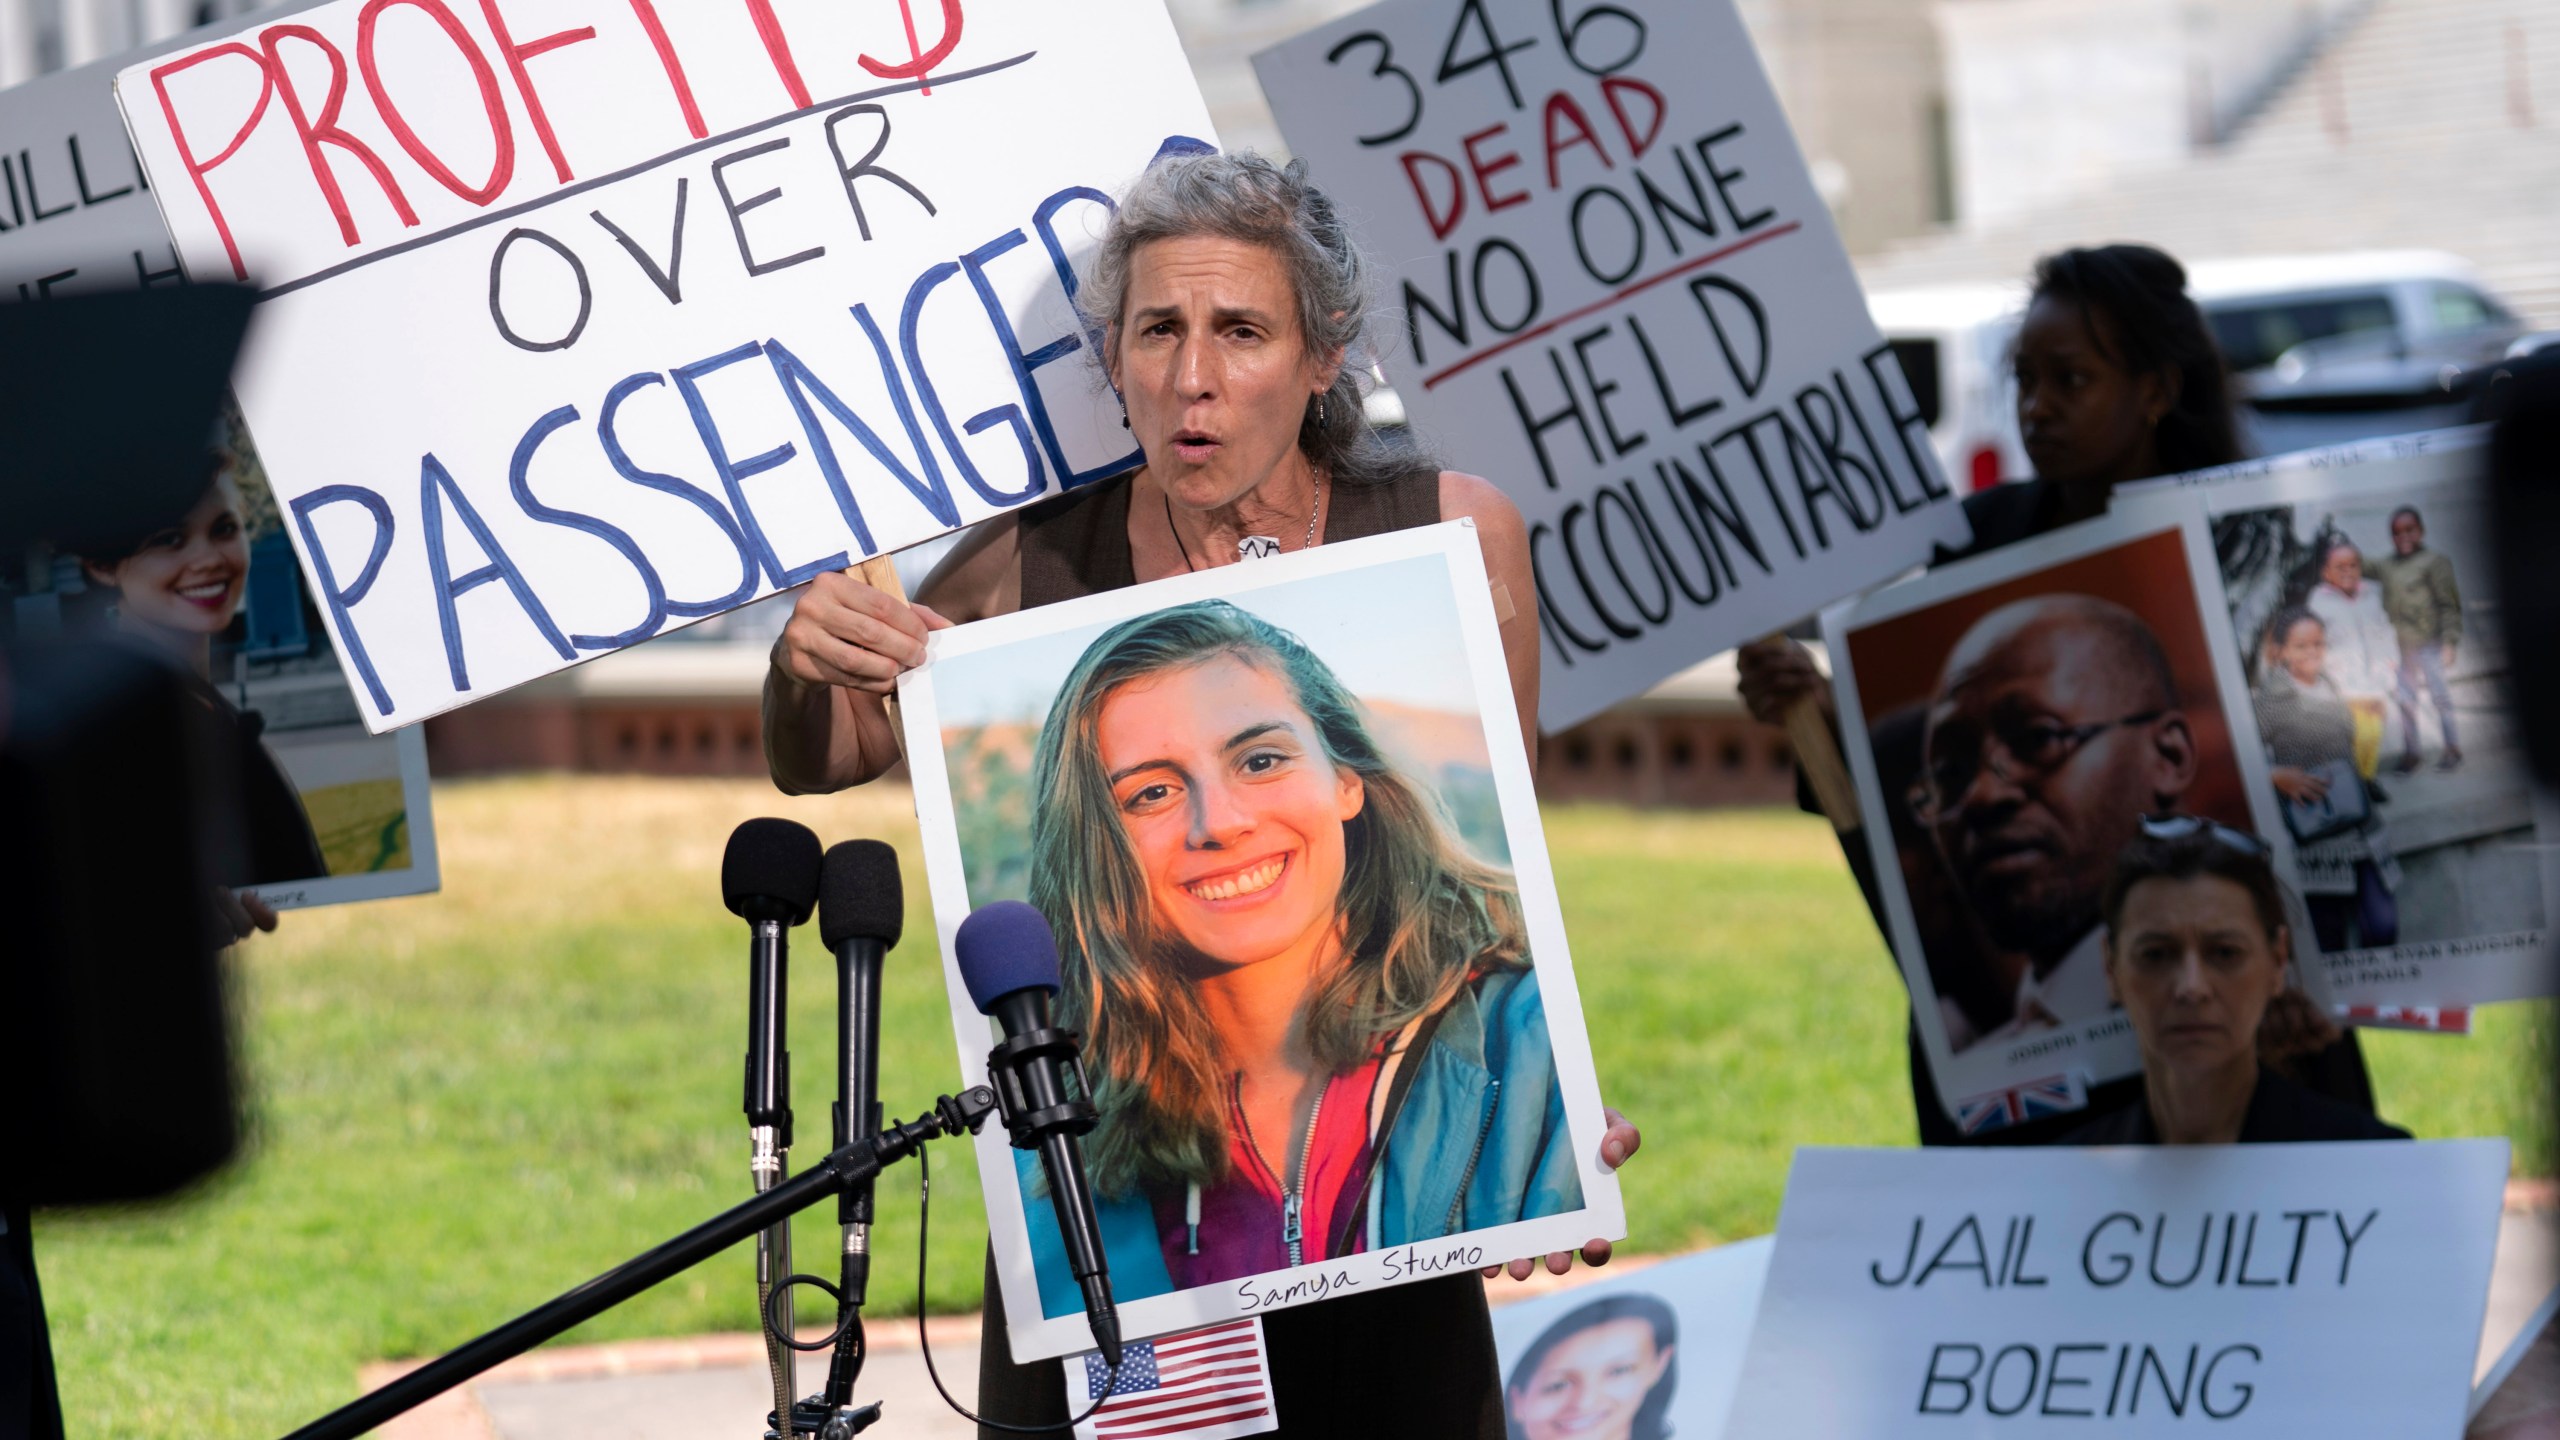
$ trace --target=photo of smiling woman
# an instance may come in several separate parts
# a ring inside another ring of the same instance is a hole
[[[1649,1294],[1627,1293],[1575,1307],[1540,1334],[1514,1367],[1504,1393],[1511,1440],[1666,1440],[1674,1432],[1668,1415],[1678,1386],[1675,1359],[1678,1323],[1670,1304]]]
[[[235,886],[257,886],[324,876],[330,873],[311,820],[294,785],[264,743],[262,717],[235,707],[211,680],[214,640],[232,627],[246,597],[250,567],[249,525],[241,492],[227,471],[219,471],[186,515],[141,533],[92,541],[80,546],[82,575],[110,606],[114,635],[149,650],[180,669],[218,752],[233,759],[241,851],[224,866],[223,882]],[[253,895],[242,900],[260,928],[274,928],[273,912]]]
[[[1061,945],[1064,1023],[1082,1030],[1101,1124],[1085,1142],[1116,1294],[1124,1301],[1583,1208],[1549,1035],[1512,876],[1469,853],[1431,788],[1388,759],[1357,700],[1326,663],[1289,632],[1225,600],[1154,611],[1110,628],[1084,650],[1047,712],[1032,761],[1029,900],[1048,917]],[[1048,1313],[1072,1314],[1081,1306],[1048,1205],[1027,1205],[1031,1244]]]

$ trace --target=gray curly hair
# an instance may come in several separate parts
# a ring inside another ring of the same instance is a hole
[[[1304,342],[1314,355],[1341,354],[1342,363],[1320,407],[1311,399],[1301,423],[1298,447],[1337,483],[1374,483],[1433,463],[1405,436],[1390,441],[1369,424],[1363,405],[1373,359],[1373,265],[1325,195],[1309,183],[1303,159],[1284,166],[1249,152],[1166,154],[1156,159],[1120,199],[1090,276],[1076,296],[1087,324],[1104,336],[1105,360],[1115,365],[1134,259],[1141,247],[1157,240],[1210,236],[1261,246],[1277,254],[1287,267]]]

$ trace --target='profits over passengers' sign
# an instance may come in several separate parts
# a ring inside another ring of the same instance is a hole
[[[1529,519],[1546,656],[1540,720],[1549,730],[1575,722],[1701,658],[1892,576],[1967,529],[1936,462],[1917,400],[1871,321],[1839,241],[1736,14],[1727,0],[1387,0],[1256,57],[1261,78],[1290,144],[1365,221],[1369,240],[1399,271],[1395,297],[1410,343],[1391,376],[1411,413],[1450,461],[1501,483]]]
[[[406,723],[1137,462],[1070,301],[1116,190],[1163,149],[1211,143],[1207,116],[1158,0],[908,0],[860,6],[765,0],[713,6],[633,0],[345,0],[125,69],[118,95],[189,275],[261,286],[263,321],[236,380],[240,398],[372,727]]]

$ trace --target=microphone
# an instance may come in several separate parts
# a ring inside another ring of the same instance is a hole
[[[1072,1270],[1082,1289],[1091,1333],[1107,1364],[1117,1368],[1123,1346],[1093,1202],[1076,1137],[1091,1132],[1098,1120],[1079,1056],[1080,1035],[1051,1025],[1051,1002],[1061,985],[1056,943],[1044,916],[1027,903],[1008,901],[982,906],[961,923],[953,942],[959,971],[977,1009],[997,1020],[1006,1037],[989,1053],[990,1078],[1014,1148],[1038,1151]]]
[[[784,1177],[791,1138],[786,1038],[787,928],[806,922],[815,901],[820,869],[820,842],[809,828],[788,820],[761,818],[745,821],[732,832],[722,859],[722,892],[728,909],[750,922],[749,1040],[745,1063],[743,1107],[751,1127],[751,1180],[758,1195],[772,1190]],[[759,1315],[773,1317],[773,1291],[792,1274],[789,1223],[785,1218],[758,1235],[757,1276]],[[793,1356],[783,1343],[791,1336],[792,1314],[787,1286],[779,1304],[782,1337],[766,1336],[769,1370],[775,1393],[777,1423],[787,1436],[794,1384]]]
[[[882,1115],[877,1093],[882,968],[886,952],[897,944],[902,933],[903,895],[897,853],[886,843],[868,839],[843,842],[827,850],[819,875],[819,920],[822,938],[836,956],[838,983],[838,1097],[833,1107],[834,1149],[879,1132]],[[874,1217],[873,1187],[867,1179],[848,1186],[839,1196],[841,1308],[857,1310],[865,1303],[870,1262],[869,1230]],[[848,1326],[831,1365],[828,1398],[836,1406],[849,1399],[858,1344]]]

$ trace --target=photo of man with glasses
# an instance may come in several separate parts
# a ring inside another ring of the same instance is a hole
[[[2198,750],[2169,661],[2149,624],[2125,606],[2092,595],[2060,593],[2013,601],[1977,619],[1947,654],[1927,716],[1919,780],[1910,801],[1957,887],[1994,945],[2027,957],[2010,1022],[1980,1038],[2008,1039],[2097,1017],[2109,1009],[2099,923],[2102,891],[2113,860],[2137,832],[2142,816],[2176,810],[2197,776]]]

